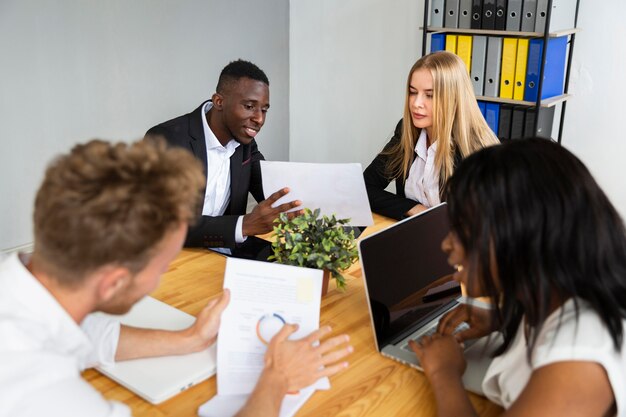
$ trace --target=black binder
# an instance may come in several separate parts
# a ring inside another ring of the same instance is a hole
[[[521,139],[524,137],[525,119],[526,106],[515,106],[513,108],[511,122],[511,128],[510,139],[514,140],[517,139]]]
[[[526,108],[524,133],[523,137],[532,137],[551,138],[552,128],[555,111],[555,107],[539,107],[539,115],[536,126],[535,123],[536,108],[534,107]]]
[[[510,140],[511,135],[511,126],[512,110],[513,106],[506,104],[502,104],[500,107],[499,123],[498,130],[498,137],[501,141]]]
[[[495,30],[506,30],[507,8],[507,0],[496,0],[496,9],[495,26]]]
[[[482,13],[483,4],[483,0],[473,0],[472,3],[472,12],[471,29],[481,29]]]
[[[491,30],[495,29],[496,9],[496,0],[484,0],[483,3],[481,28],[487,30]]]

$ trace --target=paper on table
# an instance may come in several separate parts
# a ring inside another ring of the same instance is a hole
[[[263,190],[266,197],[280,189],[290,187],[290,193],[278,200],[275,205],[295,200],[302,201],[302,208],[320,209],[322,214],[330,215],[335,214],[337,218],[351,218],[350,225],[355,226],[369,226],[373,224],[373,220],[365,186],[361,165],[357,163],[332,164],[265,161],[261,161]]]
[[[229,258],[226,265],[224,281],[224,288],[230,289],[231,295],[230,303],[222,315],[217,345],[217,367],[218,371],[217,386],[219,395],[251,394],[264,366],[265,343],[281,328],[283,323],[297,323],[300,329],[289,337],[295,340],[304,337],[319,327],[321,289],[323,272],[320,270],[233,258]]]
[[[243,407],[249,395],[223,395],[219,394],[199,407],[198,411],[199,417],[232,417]],[[300,391],[299,395],[287,395],[283,400],[280,410],[279,417],[292,417],[313,394],[316,388],[310,387]]]

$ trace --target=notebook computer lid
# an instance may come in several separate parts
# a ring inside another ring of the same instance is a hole
[[[185,355],[148,358],[117,362],[113,366],[95,368],[107,376],[151,403],[158,404],[168,399],[194,385],[207,379],[216,373],[216,353],[215,344],[210,348],[204,351]],[[185,329],[195,321],[194,317],[169,305],[151,297],[146,297],[133,306],[130,312],[122,316],[107,316],[118,320],[124,324],[137,327],[173,330]]]
[[[441,249],[441,243],[449,230],[447,204],[443,203],[412,217],[408,218],[363,239],[359,243],[360,258],[378,351],[381,351],[386,344],[398,342],[409,335],[418,328],[451,307],[461,295],[460,285],[451,278],[455,270],[447,263],[447,256]]]

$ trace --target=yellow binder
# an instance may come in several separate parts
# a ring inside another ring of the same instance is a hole
[[[456,54],[462,59],[466,67],[469,75],[471,68],[472,44],[472,36],[458,35],[457,46],[457,50]]]
[[[517,46],[517,53],[515,71],[515,79],[513,95],[513,99],[518,100],[523,100],[524,98],[525,80],[527,69],[528,50],[529,46],[529,40],[519,38]]]
[[[500,92],[500,98],[512,99],[514,86],[517,49],[518,38],[503,38],[502,60],[501,69]]]
[[[457,35],[453,35],[447,34],[446,37],[446,41],[445,50],[452,53],[456,54],[457,48]]]

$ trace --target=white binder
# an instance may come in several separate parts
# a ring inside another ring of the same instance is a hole
[[[445,0],[433,0],[431,5],[430,26],[435,27],[443,27],[444,17],[445,11],[444,6]]]
[[[551,14],[549,32],[553,33],[561,30],[575,28],[576,0],[553,0]],[[537,0],[537,8],[534,32],[544,32],[547,19],[548,0]]]

